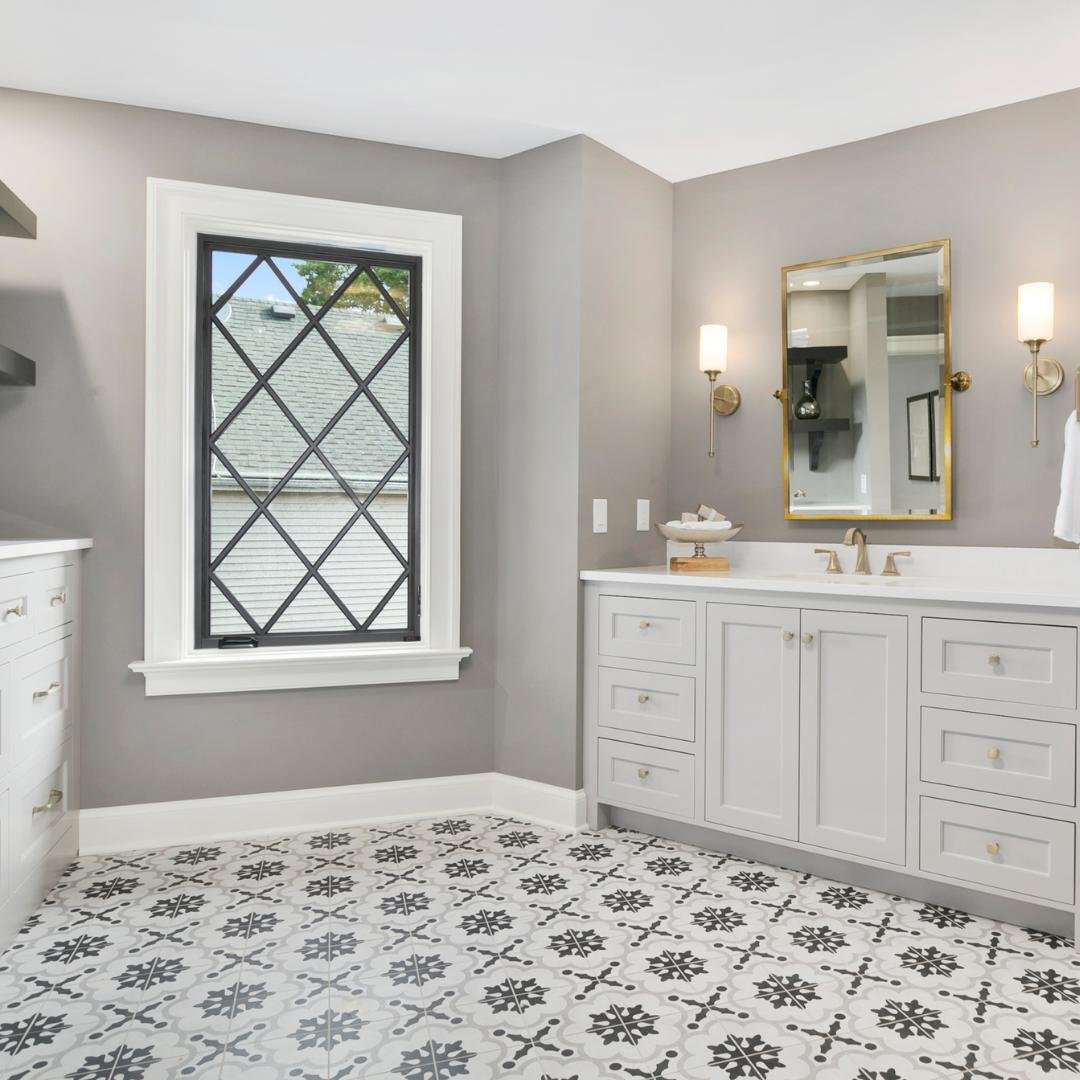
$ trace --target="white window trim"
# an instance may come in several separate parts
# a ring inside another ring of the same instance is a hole
[[[145,676],[147,696],[327,686],[458,679],[460,661],[473,651],[459,642],[460,484],[461,216],[151,178],[147,181],[147,291],[144,659],[129,666]],[[195,445],[196,240],[203,233],[375,250],[422,257],[420,531],[421,641],[413,643],[359,643],[298,647],[266,647],[244,652],[195,649],[194,632],[196,449]]]

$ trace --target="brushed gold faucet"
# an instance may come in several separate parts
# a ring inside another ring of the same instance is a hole
[[[835,551],[831,549],[821,548],[814,548],[814,554],[829,556],[827,567],[825,572],[829,574],[842,574],[842,569],[839,563],[837,555]]]
[[[847,530],[843,539],[844,546],[857,546],[857,559],[853,573],[857,575],[869,575],[870,571],[867,557],[866,544],[867,538],[865,533],[858,527],[853,527]]]

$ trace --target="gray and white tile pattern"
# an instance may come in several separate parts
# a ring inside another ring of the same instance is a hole
[[[82,859],[74,864],[0,960],[0,1075],[8,1080],[491,1080],[973,1080],[1043,1080],[1080,1076],[1080,955],[1064,939],[616,829],[570,836],[504,818],[477,817],[432,820]]]

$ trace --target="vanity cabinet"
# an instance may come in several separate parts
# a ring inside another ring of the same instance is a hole
[[[0,952],[78,851],[78,672],[80,643],[79,602],[82,551],[90,541],[0,542],[0,614]]]
[[[710,822],[792,840],[798,838],[800,611],[788,608],[708,603],[706,609],[704,817]]]
[[[903,864],[905,803],[906,617],[708,602],[706,606],[705,817],[709,822]]]
[[[800,711],[801,748],[799,838],[804,843],[899,865],[905,862],[907,618],[901,615],[811,610],[802,612]]]
[[[1080,581],[1075,612],[955,601],[956,582],[933,598],[925,584],[775,573],[755,581],[703,580],[646,570],[586,572],[584,684],[584,774],[589,823],[603,825],[612,810],[632,813],[624,823],[702,844],[701,830],[739,838],[738,851],[772,861],[843,879],[893,892],[904,879],[914,897],[1054,929],[1077,917],[1078,772]]]

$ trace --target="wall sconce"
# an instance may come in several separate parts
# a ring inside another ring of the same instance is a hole
[[[741,403],[741,395],[735,387],[728,385],[715,385],[717,376],[725,372],[727,360],[728,331],[726,325],[709,324],[700,326],[699,351],[699,368],[709,378],[709,430],[708,457],[715,457],[715,436],[714,423],[715,415],[728,416],[737,411]]]
[[[1019,286],[1017,298],[1018,326],[1018,340],[1028,346],[1031,354],[1031,361],[1024,369],[1024,385],[1032,394],[1032,430],[1031,447],[1039,445],[1037,407],[1038,397],[1053,393],[1061,386],[1064,379],[1064,369],[1057,360],[1039,357],[1040,348],[1054,335],[1054,285],[1049,282],[1033,282]]]

